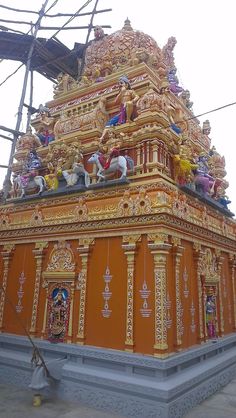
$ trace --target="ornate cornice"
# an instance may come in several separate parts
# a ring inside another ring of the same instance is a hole
[[[142,227],[142,233],[149,232],[149,229],[154,226],[165,226],[170,228],[171,232],[184,232],[185,238],[191,241],[200,240],[204,245],[210,241],[211,245],[219,248],[224,247],[226,251],[235,252],[236,250],[236,242],[233,240],[203,227],[193,224],[182,219],[177,218],[170,214],[160,213],[158,214],[148,214],[132,217],[113,219],[101,219],[92,221],[82,222],[71,221],[66,223],[67,224],[57,222],[53,225],[26,228],[15,231],[11,230],[0,231],[0,239],[4,241],[14,240],[16,243],[23,238],[32,237],[32,240],[38,239],[43,236],[51,240],[59,235],[67,234],[67,239],[71,236],[78,237],[78,233],[76,236],[74,231],[79,231],[80,234],[91,233],[97,236],[102,229],[116,228],[112,235],[122,235],[131,228],[138,228]]]

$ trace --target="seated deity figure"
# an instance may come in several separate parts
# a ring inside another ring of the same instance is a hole
[[[117,136],[114,131],[114,128],[111,126],[107,131],[107,133],[105,137],[101,140],[100,141],[99,150],[104,156],[105,161],[104,164],[104,168],[107,169],[110,167],[111,159],[119,157],[120,153],[120,149],[122,145],[123,134],[121,133]]]
[[[175,95],[178,96],[183,90],[183,88],[179,86],[179,81],[176,75],[176,73],[177,69],[174,67],[170,69],[168,73],[168,78],[170,91]]]
[[[88,187],[90,183],[90,178],[88,172],[85,170],[83,162],[83,156],[81,153],[77,152],[76,154],[71,154],[70,158],[69,156],[70,163],[67,162],[61,165],[61,170],[62,174],[66,181],[68,187],[74,186],[78,181],[80,176],[83,176],[85,186]]]
[[[174,163],[174,173],[175,181],[181,185],[182,185],[186,184],[190,182],[190,184],[193,177],[193,175],[192,170],[197,169],[198,165],[193,163],[193,157],[192,159],[191,149],[187,143],[187,138],[182,138],[182,140],[179,146],[178,154],[174,155],[173,161]]]
[[[28,172],[34,172],[41,168],[42,165],[40,157],[37,154],[36,150],[31,150],[28,155],[25,167]]]
[[[40,124],[38,129],[36,133],[41,142],[42,146],[46,146],[55,139],[54,132],[54,125],[55,121],[53,117],[50,116],[50,114],[49,109],[46,108],[40,105]]]
[[[49,162],[48,165],[48,174],[45,175],[45,179],[48,190],[49,191],[57,190],[59,185],[58,174],[58,170],[56,166],[55,168],[51,162]]]
[[[120,112],[109,120],[106,125],[100,140],[102,142],[104,138],[105,138],[110,127],[122,124],[133,121],[137,115],[136,114],[136,104],[139,99],[139,97],[131,87],[129,80],[126,76],[121,76],[119,80],[119,86],[120,90],[115,100],[115,104],[120,103]]]
[[[204,152],[200,154],[197,161],[198,168],[197,169],[197,173],[200,174],[205,177],[212,177],[209,174],[208,157]]]

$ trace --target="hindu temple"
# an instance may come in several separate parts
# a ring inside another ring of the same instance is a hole
[[[17,140],[10,191],[0,207],[0,265],[1,273],[0,312],[1,380],[27,386],[32,372],[30,361],[32,351],[26,331],[37,345],[45,359],[67,358],[57,392],[63,397],[78,400],[97,407],[135,417],[177,418],[230,380],[235,371],[236,319],[236,223],[230,210],[224,157],[218,153],[210,136],[211,127],[208,119],[202,124],[194,115],[191,93],[180,86],[174,59],[175,37],[170,37],[162,49],[149,35],[132,28],[131,22],[127,18],[122,29],[107,36],[99,26],[94,29],[94,38],[87,47],[84,62],[78,58],[78,80],[65,73],[59,73],[51,99],[41,106],[31,122],[32,128]]]

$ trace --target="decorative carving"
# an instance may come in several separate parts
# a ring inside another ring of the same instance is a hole
[[[55,138],[58,139],[67,134],[71,132],[79,131],[81,132],[87,130],[98,128],[101,132],[102,131],[108,119],[108,114],[106,110],[106,98],[103,96],[95,106],[93,110],[87,111],[87,113],[82,114],[74,114],[67,116],[64,113],[60,118],[55,124],[54,129]]]
[[[73,253],[70,247],[70,244],[65,241],[60,241],[56,244],[55,244],[49,258],[49,262],[46,271],[49,272],[69,272],[74,271],[75,268],[74,257]]]
[[[121,199],[118,203],[117,208],[117,216],[132,216],[134,211],[133,207],[134,205],[133,199],[131,197],[129,189],[128,191],[127,189],[124,193],[123,197]]]
[[[96,37],[87,48],[86,53],[84,75],[91,78],[95,62],[99,68],[99,72],[102,77],[106,77],[110,73],[121,69],[128,64],[135,65],[139,62],[146,62],[155,69],[156,65],[156,61],[158,61],[161,54],[161,51],[154,40],[149,36],[139,31],[134,31],[129,23],[126,22],[123,28],[113,34],[96,39]]]
[[[194,333],[196,328],[195,319],[195,309],[194,304],[192,299],[190,310],[191,320],[190,328],[192,333]]]
[[[184,292],[183,290],[184,296],[186,298],[188,298],[189,294],[188,283],[188,273],[186,267],[187,266],[185,266],[183,274]]]
[[[42,225],[43,221],[43,215],[41,210],[40,210],[38,205],[36,205],[35,209],[32,214],[30,219],[29,224],[33,226]]]
[[[171,328],[172,324],[171,313],[171,302],[170,298],[169,293],[167,293],[166,302],[166,307],[167,315],[166,313],[167,318],[166,321],[166,325],[168,329]]]
[[[147,194],[146,190],[145,189],[141,187],[140,190],[138,197],[134,200],[134,213],[135,215],[139,215],[144,214],[151,213],[152,209],[151,210],[152,204],[150,197]]]
[[[167,260],[167,255],[171,246],[170,244],[166,244],[159,241],[159,245],[148,244],[154,259],[154,269],[155,291],[155,346],[154,344],[155,355],[160,355],[161,357],[168,348],[167,331],[167,308],[166,304],[167,296],[167,275],[166,268]],[[148,235],[148,239],[152,239],[156,236]],[[161,240],[165,239],[163,236]]]
[[[126,350],[133,351],[134,342],[133,337],[134,312],[134,277],[135,255],[135,251],[137,242],[141,240],[141,236],[136,234],[130,235],[124,235],[123,240],[122,248],[124,249],[127,260],[127,300],[126,323],[126,338],[125,342]]]
[[[103,274],[103,278],[105,283],[105,287],[103,292],[102,293],[104,301],[104,306],[101,312],[104,318],[108,318],[110,317],[112,312],[110,308],[109,310],[109,303],[108,303],[112,294],[112,293],[109,288],[109,283],[110,283],[112,279],[112,275],[110,273],[109,267],[107,267],[104,276]]]
[[[35,283],[34,288],[34,293],[32,311],[31,318],[30,333],[33,334],[36,332],[36,328],[37,318],[38,308],[39,296],[41,280],[42,270],[42,266],[44,254],[45,249],[48,247],[48,242],[44,242],[42,241],[40,242],[36,242],[35,244],[35,248],[33,251],[35,257],[36,263]]]
[[[8,229],[9,225],[10,225],[10,221],[9,216],[8,214],[2,214],[0,217],[0,225],[1,229]]]
[[[79,245],[78,250],[82,265],[80,273],[79,272],[80,278],[79,286],[80,294],[79,317],[78,323],[77,342],[80,344],[84,344],[85,335],[84,333],[86,305],[86,298],[87,278],[88,260],[89,254],[91,247],[94,243],[94,238],[86,237],[81,237],[79,240]]]
[[[16,307],[16,312],[20,314],[23,309],[22,300],[24,293],[23,286],[26,279],[24,272],[22,272],[19,277],[19,282],[20,286],[17,292],[18,297],[18,301]]]
[[[84,197],[80,197],[78,201],[78,206],[77,204],[74,210],[74,216],[77,220],[82,221],[86,221],[88,218],[88,208]]]
[[[184,248],[179,245],[179,241],[176,242],[175,237],[172,237],[172,240],[174,240],[174,249],[175,271],[175,280],[176,302],[176,346],[179,347],[182,345],[183,326],[183,310],[181,297],[180,288],[180,259],[182,255]]]
[[[204,322],[203,303],[203,298],[202,277],[202,257],[203,253],[201,250],[201,245],[198,243],[194,243],[193,247],[194,251],[194,258],[196,274],[198,291],[198,304],[199,318],[198,322],[199,324],[199,339],[201,342],[204,338],[204,330],[203,326]]]
[[[168,235],[166,233],[158,232],[160,233],[156,233],[148,234],[148,240],[153,242],[154,247],[155,246],[161,245],[165,245],[165,243],[168,243]],[[152,244],[149,244],[150,247]]]
[[[233,308],[234,324],[234,328],[236,328],[236,290],[235,285],[236,285],[235,281],[235,277],[236,261],[235,256],[231,253],[229,258],[231,271],[232,283],[232,290],[233,296],[232,294],[233,302]]]
[[[15,245],[13,244],[5,244],[1,253],[3,260],[3,268],[2,281],[0,297],[0,329],[2,328],[3,324],[3,318],[5,303],[6,292],[8,276],[9,266],[12,253],[15,249]]]
[[[151,310],[148,306],[148,299],[152,291],[148,290],[147,284],[145,279],[144,279],[141,290],[139,290],[141,297],[143,300],[142,308],[140,308],[140,312],[142,316],[142,317],[147,318],[145,317],[150,317],[150,316],[152,312],[152,308]]]
[[[206,284],[208,282],[212,284],[213,283],[218,283],[220,279],[219,273],[217,269],[217,259],[215,254],[208,248],[206,248],[202,255],[201,274],[204,276]]]

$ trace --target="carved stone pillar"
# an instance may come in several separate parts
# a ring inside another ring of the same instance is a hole
[[[90,238],[81,238],[79,241],[79,245],[78,250],[82,265],[81,269],[80,278],[80,299],[79,314],[79,318],[77,338],[77,343],[83,345],[85,341],[85,334],[84,330],[85,324],[85,319],[86,297],[87,282],[88,260],[89,254],[91,247],[91,245],[94,244],[94,239]]]
[[[74,298],[74,294],[75,288],[74,283],[71,283],[70,291],[71,293],[70,311],[70,314],[68,328],[67,342],[70,343],[72,342],[73,324],[73,316]]]
[[[153,140],[152,143],[153,160],[153,162],[156,166],[158,162],[158,142],[157,140]]]
[[[136,152],[137,158],[136,163],[135,170],[138,175],[143,173],[144,171],[144,145],[142,144],[138,144],[136,147]]]
[[[199,324],[198,332],[198,336],[199,342],[200,342],[204,341],[205,333],[205,322],[206,324],[205,317],[205,312],[203,309],[203,289],[201,276],[202,270],[202,256],[203,254],[201,250],[201,246],[197,244],[194,244],[193,249],[194,249],[194,253],[193,254],[196,273],[197,277],[196,276],[197,281],[198,297],[198,311],[199,315],[198,326]]]
[[[232,281],[233,305],[233,326],[235,330],[236,328],[236,293],[235,284],[236,286],[235,279],[235,278],[236,260],[233,254],[230,254],[230,259],[229,257],[230,263],[231,275]]]
[[[150,152],[150,147],[151,149],[150,145],[150,141],[146,141],[146,161],[147,167],[150,162],[151,157]]]
[[[15,249],[15,245],[11,244],[8,244],[4,245],[3,250],[1,253],[3,260],[3,267],[2,282],[0,296],[0,332],[2,331],[3,327],[3,318],[5,305],[6,295],[7,284],[9,268],[9,264],[14,250]]]
[[[220,318],[219,325],[219,332],[220,336],[223,336],[224,334],[224,308],[222,290],[222,270],[223,258],[220,251],[218,251],[216,252],[217,260],[217,264],[219,279],[218,289],[219,295],[219,320]]]
[[[48,244],[48,242],[36,242],[35,244],[35,248],[33,251],[35,257],[36,263],[35,283],[34,288],[34,293],[32,311],[31,318],[30,333],[32,336],[36,334],[36,330],[37,316],[38,309],[39,295],[41,282],[42,268],[43,259],[45,254],[45,248],[47,248]]]
[[[148,245],[153,255],[154,265],[155,294],[155,334],[154,355],[158,357],[164,357],[166,354],[168,349],[167,326],[167,310],[166,306],[167,294],[167,258],[171,245],[167,243],[168,239],[168,235],[159,233],[161,234],[148,234],[148,240],[151,241]]]
[[[136,244],[140,239],[141,235],[129,235],[123,237],[123,242],[122,247],[124,251],[127,258],[127,300],[126,323],[126,329],[125,350],[133,352],[134,344],[133,334],[134,318],[134,278],[135,256]]]
[[[183,310],[181,301],[180,284],[180,260],[184,249],[185,248],[181,246],[181,242],[180,238],[172,237],[174,261],[175,283],[176,299],[176,347],[178,350],[181,349],[182,343],[182,339],[183,319]]]

